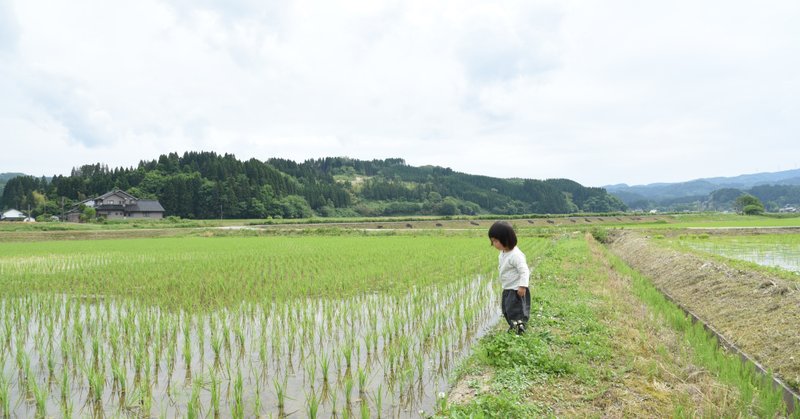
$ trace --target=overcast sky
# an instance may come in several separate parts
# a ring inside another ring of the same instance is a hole
[[[300,161],[333,155],[364,159],[400,157],[412,165],[442,165],[463,172],[500,177],[569,178],[591,187],[617,183],[642,184],[800,168],[800,1],[489,1],[372,0],[350,1],[226,0],[72,0],[68,1],[0,0],[0,172],[22,172],[35,175],[69,174],[71,167],[98,162],[127,167],[169,152],[212,151],[235,154],[239,159],[280,157]]]

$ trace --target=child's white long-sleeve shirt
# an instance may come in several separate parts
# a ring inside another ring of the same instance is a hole
[[[524,253],[518,247],[514,247],[511,251],[501,251],[499,255],[499,278],[502,285],[503,289],[511,289],[515,290],[521,287],[529,288],[529,283],[530,271]]]

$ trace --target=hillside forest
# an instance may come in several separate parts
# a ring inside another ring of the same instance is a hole
[[[158,199],[166,211],[166,215],[192,219],[231,218],[285,218],[418,215],[541,214],[561,214],[583,212],[610,212],[627,210],[625,204],[602,188],[586,187],[567,179],[505,179],[467,174],[436,166],[415,167],[398,158],[370,161],[339,157],[307,160],[301,163],[281,158],[239,160],[232,154],[219,155],[213,152],[187,152],[182,155],[171,153],[150,161],[141,161],[137,167],[111,169],[100,163],[73,168],[69,176],[57,175],[50,177],[17,176],[8,180],[3,190],[0,207],[30,210],[32,216],[57,215],[83,201],[117,188],[143,199]]]

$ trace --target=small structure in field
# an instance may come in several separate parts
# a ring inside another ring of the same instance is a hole
[[[0,220],[5,221],[23,221],[26,219],[26,215],[20,211],[15,209],[10,209],[0,214]]]

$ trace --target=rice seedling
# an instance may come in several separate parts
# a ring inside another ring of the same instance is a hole
[[[125,371],[116,358],[112,358],[111,363],[111,367],[113,384],[117,386],[120,393],[124,394],[127,390],[127,379]]]
[[[344,383],[344,395],[346,403],[349,404],[351,399],[350,400],[353,386],[353,381],[352,376],[349,374],[345,376]]]
[[[257,417],[261,416],[262,405],[261,396],[261,384],[262,380],[258,379],[255,382],[255,396],[254,409],[253,416]]]
[[[100,341],[98,336],[94,336],[93,335],[91,344],[92,352],[92,362],[98,365],[101,361],[101,348]]]
[[[219,363],[222,346],[222,338],[218,333],[214,333],[211,338],[211,345],[214,357],[215,364]]]
[[[202,384],[199,380],[193,383],[191,396],[188,402],[187,406],[187,410],[186,417],[190,419],[195,419],[200,417],[200,392]]]
[[[262,365],[266,365],[267,364],[269,360],[268,359],[267,344],[265,339],[260,339],[259,342],[259,352],[258,356],[260,361],[261,361]]]
[[[30,384],[34,398],[36,407],[36,417],[46,417],[46,403],[48,395],[47,388],[44,386],[40,386],[35,382],[32,378]]]
[[[55,372],[56,362],[53,356],[53,352],[51,348],[48,348],[47,353],[47,362],[48,376],[49,378],[53,378],[55,376]]]
[[[220,410],[220,381],[218,377],[215,369],[212,369],[210,375],[210,393],[211,409],[214,416],[218,418]]]
[[[234,417],[240,418],[244,417],[243,394],[243,381],[242,374],[241,370],[238,370],[236,376],[234,383],[234,397],[232,415]]]
[[[316,418],[319,410],[319,399],[312,387],[309,393],[306,394],[306,412],[309,418],[313,419]]]
[[[279,412],[283,412],[285,407],[286,403],[287,377],[285,375],[282,381],[277,378],[276,376],[273,380],[277,402],[277,407]]]
[[[364,393],[365,395],[367,390],[366,387],[366,383],[369,371],[359,366],[358,369],[358,376],[359,394],[363,397]]]
[[[321,372],[322,373],[323,383],[327,384],[328,382],[328,378],[330,365],[328,355],[324,353],[320,356],[319,360]]]
[[[310,356],[306,361],[304,366],[305,374],[307,378],[307,385],[313,389],[316,381],[316,360],[314,356]]]
[[[60,383],[61,399],[64,404],[67,401],[68,397],[71,393],[70,388],[70,380],[68,370],[67,368],[63,368]]]
[[[187,377],[190,375],[192,360],[193,351],[191,345],[191,341],[189,337],[185,335],[184,337],[183,352],[182,350]]]
[[[383,407],[383,388],[381,383],[375,391],[373,396],[375,403],[376,411],[376,415],[379,419],[382,415]]]
[[[85,373],[88,379],[88,384],[90,397],[92,401],[96,403],[101,403],[105,385],[105,377],[101,371],[94,366],[87,369]]]
[[[12,412],[10,406],[11,406],[10,393],[10,383],[5,377],[3,373],[3,369],[4,368],[0,368],[0,413],[2,413],[3,417],[10,417]],[[0,365],[1,367],[4,365]]]

